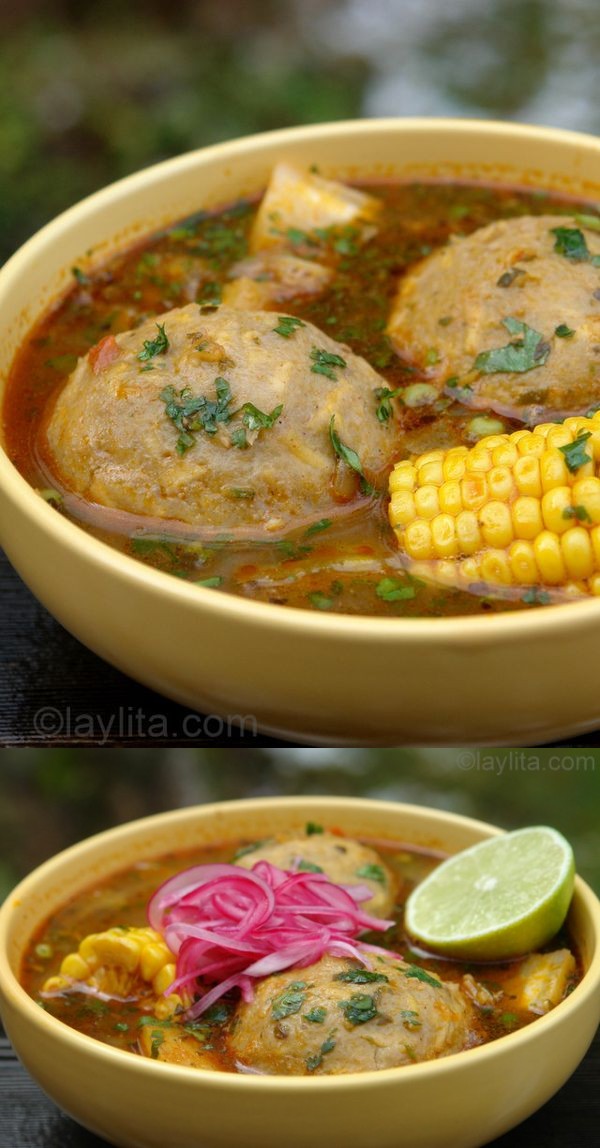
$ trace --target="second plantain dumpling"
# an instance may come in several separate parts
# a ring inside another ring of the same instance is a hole
[[[418,364],[430,380],[475,408],[490,409],[533,423],[557,416],[585,413],[600,397],[600,234],[581,217],[563,216],[522,217],[494,222],[465,238],[455,238],[411,269],[401,280],[387,330],[399,353]]]
[[[307,322],[265,311],[240,310],[224,306],[207,313],[194,303],[149,320],[136,329],[104,339],[81,360],[57,400],[47,425],[45,451],[55,474],[65,488],[94,503],[124,511],[214,529],[278,533],[336,509],[336,503],[350,500],[392,462],[395,432],[376,419],[373,392],[382,381],[367,362]],[[343,459],[344,446],[354,452],[354,468]]]

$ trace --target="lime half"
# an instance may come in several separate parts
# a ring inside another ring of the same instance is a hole
[[[498,960],[517,956],[538,948],[550,940],[563,924],[573,892],[575,865],[571,846],[557,830],[542,826],[523,829],[486,840],[450,858],[433,871],[410,895],[406,903],[405,924],[408,934],[432,951],[469,960]]]

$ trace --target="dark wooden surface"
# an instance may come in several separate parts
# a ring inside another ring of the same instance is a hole
[[[204,728],[200,720],[186,723],[189,711],[135,682],[94,655],[60,626],[29,592],[0,549],[0,747],[98,745],[110,747],[217,746],[239,747],[290,746],[296,743],[273,740],[248,728],[241,734],[231,731],[218,736],[186,736],[186,731]],[[554,744],[569,746],[596,747],[600,744],[599,731]],[[165,736],[156,736],[156,729],[166,729]]]
[[[86,1131],[60,1112],[50,1100],[41,1092],[16,1059],[9,1043],[0,1030],[0,1148],[103,1148],[105,1141]],[[493,1142],[496,1148],[589,1148],[598,1143],[598,1130],[600,1126],[600,1031],[585,1059],[561,1091],[539,1111],[515,1129]],[[438,1148],[453,1148],[449,1142]]]
[[[225,731],[221,736],[186,736],[186,730],[203,730],[202,714],[198,716],[137,683],[93,654],[63,628],[37,601],[11,567],[4,553],[0,549],[0,747],[96,745],[119,747],[203,746],[254,747],[293,744],[273,740],[259,733],[254,735],[249,726],[241,733]],[[166,736],[153,736],[152,732],[166,730]],[[214,722],[207,727],[212,735],[216,727]]]

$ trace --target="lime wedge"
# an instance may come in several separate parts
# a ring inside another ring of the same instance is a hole
[[[571,846],[557,830],[543,826],[523,829],[486,840],[448,859],[433,871],[410,895],[406,903],[405,924],[408,934],[433,952],[470,960],[499,960],[521,955],[540,947],[552,938],[564,922],[573,892],[575,865]]]

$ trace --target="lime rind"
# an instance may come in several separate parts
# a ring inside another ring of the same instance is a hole
[[[411,893],[406,904],[405,923],[408,934],[427,948],[442,955],[471,960],[501,960],[519,956],[542,946],[556,934],[565,920],[573,892],[575,865],[571,846],[559,832],[549,827],[536,826],[484,840],[445,861]]]

